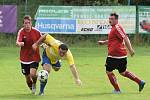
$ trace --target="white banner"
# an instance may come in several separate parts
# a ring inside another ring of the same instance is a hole
[[[53,33],[72,34],[108,34],[111,28],[108,19],[110,15],[110,13],[115,12],[119,14],[119,22],[125,30],[126,33],[130,34],[135,33],[135,26],[136,14],[136,10],[135,6],[40,6],[36,14],[35,19],[37,20],[36,23],[35,27],[41,31],[42,32]],[[62,26],[60,27],[56,27],[56,29],[55,30],[47,26],[52,26],[51,24],[55,25],[56,26]],[[72,26],[72,28],[69,28],[69,24],[73,25]],[[68,24],[68,28],[67,26]],[[63,25],[63,29],[62,27]]]

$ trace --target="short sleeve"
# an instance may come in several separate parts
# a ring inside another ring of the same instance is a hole
[[[22,42],[23,40],[23,34],[22,30],[24,29],[20,29],[18,32],[17,38],[17,42]]]
[[[42,35],[40,31],[38,29],[34,28],[36,31],[38,37],[39,39]]]
[[[52,35],[47,34],[46,36],[46,40],[45,38],[44,43],[51,45],[52,45],[52,44],[56,39],[51,36]]]
[[[118,38],[122,40],[127,36],[123,29],[120,25],[117,24],[116,26],[115,24],[116,32],[117,30],[116,34]]]
[[[66,58],[70,66],[74,64],[74,60],[72,54],[70,50],[68,50],[67,53]]]

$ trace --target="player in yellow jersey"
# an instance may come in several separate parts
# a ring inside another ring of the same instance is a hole
[[[42,43],[44,43],[48,46],[46,47],[45,48],[43,52],[42,58],[42,62],[43,70],[46,70],[49,74],[51,70],[52,67],[55,71],[58,71],[60,69],[61,65],[61,59],[66,59],[68,61],[70,68],[70,69],[72,73],[74,78],[77,85],[81,85],[81,81],[80,79],[77,71],[76,68],[73,57],[71,52],[68,48],[67,45],[58,40],[57,40],[50,35],[48,34],[44,34],[37,42],[32,45],[33,49],[36,50],[36,48]],[[47,81],[47,80],[44,82],[40,82],[40,91],[39,95],[43,95],[44,93],[44,89],[46,85]]]

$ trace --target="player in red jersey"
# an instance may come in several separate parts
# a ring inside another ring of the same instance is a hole
[[[37,76],[36,74],[40,60],[40,56],[38,47],[35,51],[32,49],[32,45],[41,37],[41,33],[39,31],[32,27],[32,21],[30,16],[26,15],[23,20],[23,28],[22,28],[19,30],[17,38],[16,43],[17,46],[21,47],[20,54],[20,60],[21,64],[22,72],[25,76],[26,80],[26,82],[28,86],[28,87],[33,91],[31,92],[35,94],[36,90],[36,86]]]
[[[140,79],[132,73],[130,71],[126,70],[127,66],[127,55],[126,46],[131,56],[133,56],[135,52],[134,51],[131,44],[129,39],[128,37],[121,26],[118,23],[118,15],[115,13],[111,13],[109,18],[109,22],[112,27],[110,33],[108,35],[108,40],[102,41],[98,41],[99,44],[108,44],[108,58],[107,56],[105,67],[106,65],[106,72],[111,84],[113,85],[114,89],[113,93],[121,93],[121,91],[117,82],[117,80],[113,72],[113,70],[117,69],[121,75],[130,79],[134,81],[138,84],[139,88],[139,92],[141,92],[143,90],[145,83],[144,81]]]
[[[150,32],[150,21],[146,20],[142,20],[144,21],[140,22],[140,25],[142,29],[148,32]]]

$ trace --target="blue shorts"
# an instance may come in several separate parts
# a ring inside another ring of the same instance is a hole
[[[43,52],[42,59],[42,67],[44,64],[48,64],[52,65],[52,67],[60,68],[61,67],[61,63],[62,62],[58,61],[54,64],[52,64],[50,59],[47,57],[45,49]]]

